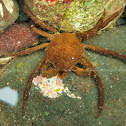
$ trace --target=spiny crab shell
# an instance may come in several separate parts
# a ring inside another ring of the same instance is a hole
[[[126,0],[24,0],[25,3],[36,17],[43,21],[45,21],[59,30],[65,31],[68,32],[74,32],[78,31],[81,32],[86,31],[94,27],[102,15],[105,9],[106,13],[106,15],[105,19],[109,17],[121,8],[125,6]],[[117,19],[121,14],[115,19],[116,21]]]

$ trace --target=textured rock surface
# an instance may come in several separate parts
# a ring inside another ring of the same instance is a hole
[[[45,54],[43,50],[35,53],[28,56],[21,57],[13,59],[8,65],[4,67],[4,72],[1,73],[0,78],[0,88],[7,86],[9,86],[17,91],[19,96],[17,105],[12,108],[8,105],[0,101],[0,124],[3,126],[12,126],[16,125],[23,126],[21,125],[34,126],[34,125],[41,126],[46,126],[47,123],[50,122],[50,126],[97,126],[101,125],[104,126],[124,126],[126,123],[126,80],[126,62],[123,62],[117,59],[115,59],[110,56],[105,56],[94,53],[87,50],[85,54],[88,56],[92,63],[99,65],[96,68],[103,83],[104,91],[104,106],[103,111],[99,119],[95,120],[95,117],[97,113],[98,107],[97,109],[98,103],[98,92],[95,83],[92,78],[88,78],[80,77],[71,72],[70,71],[68,77],[64,81],[64,85],[68,87],[75,94],[81,96],[81,99],[73,99],[68,97],[64,95],[55,99],[50,99],[42,96],[35,88],[33,84],[31,88],[27,106],[28,118],[23,118],[22,101],[23,94],[27,80],[36,65]],[[126,55],[126,26],[119,26],[114,29],[107,31],[100,35],[97,35],[91,39],[84,43],[86,43],[100,47],[105,48],[112,49]],[[16,67],[20,64],[21,67]]]
[[[111,15],[119,10],[125,6],[126,0],[98,0],[96,1],[86,0],[47,0],[24,0],[24,2],[29,8],[36,17],[43,21],[45,21],[47,22],[58,29],[61,30],[69,32],[74,32],[79,31],[81,32],[86,31],[94,27],[95,25],[103,14],[103,13],[105,9],[106,13],[105,20],[110,17],[111,17]],[[113,22],[115,26],[115,20],[116,22],[117,18],[113,21]],[[121,12],[119,16],[121,16],[122,12]]]
[[[18,6],[16,1],[14,0],[1,0],[0,3],[0,33],[2,31],[15,22],[16,19],[18,18],[19,12]]]
[[[4,31],[5,32],[0,33],[0,56],[3,55],[4,55],[11,52],[17,51],[27,46],[31,45],[36,42],[38,41],[37,36],[30,28],[30,26],[23,24],[15,24],[13,25]]]

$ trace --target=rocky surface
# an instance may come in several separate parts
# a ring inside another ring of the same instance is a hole
[[[84,53],[88,56],[92,63],[97,64],[96,69],[103,83],[104,93],[104,107],[101,115],[96,121],[95,117],[97,113],[98,109],[98,92],[95,81],[91,78],[80,77],[70,71],[67,78],[63,80],[64,86],[69,88],[72,93],[81,97],[81,99],[75,99],[68,97],[64,94],[58,98],[52,99],[41,95],[39,90],[37,90],[33,84],[31,88],[27,106],[28,117],[24,118],[23,116],[22,103],[22,98],[26,83],[29,77],[36,65],[41,59],[45,55],[45,51],[39,51],[37,52],[30,55],[16,58],[15,58],[6,66],[1,70],[0,79],[0,88],[8,86],[18,92],[18,101],[17,105],[12,108],[11,106],[1,101],[0,104],[0,125],[5,126],[12,126],[16,125],[20,126],[24,125],[31,126],[46,126],[49,121],[51,126],[95,126],[100,126],[98,125],[107,126],[124,126],[126,122],[126,85],[125,87],[126,81],[126,62],[116,59],[110,56],[104,56],[93,52],[87,51]],[[99,47],[111,49],[119,52],[124,55],[126,55],[126,25],[122,25],[110,30],[103,33],[95,36],[91,39],[85,42],[91,45],[97,46]]]
[[[43,21],[45,21],[49,23],[51,25],[62,31],[72,32],[76,32],[77,31],[82,32],[87,31],[95,26],[98,21],[103,14],[103,13],[105,9],[105,16],[104,20],[105,20],[111,17],[111,15],[115,13],[125,6],[126,2],[126,0],[100,0],[96,1],[84,0],[86,1],[80,0],[41,0],[43,1],[37,0],[24,0],[24,2],[36,17]],[[123,11],[123,8],[121,12],[112,22],[111,20],[111,25],[108,26],[111,27],[114,25],[115,25],[116,20],[120,17]]]

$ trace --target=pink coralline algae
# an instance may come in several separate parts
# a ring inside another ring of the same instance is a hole
[[[39,76],[38,76],[35,78],[33,80],[34,85],[36,85],[40,90],[40,92],[44,95],[42,96],[46,96],[50,98],[55,98],[61,95],[64,88],[63,84],[61,78],[60,80],[57,76],[50,78],[46,78],[42,77],[42,75],[41,75]]]
[[[5,32],[0,33],[0,56],[3,55],[5,55],[9,53],[23,49],[23,48],[33,44],[34,43],[38,41],[37,36],[35,33],[34,34],[30,28],[30,26],[23,24],[15,24],[13,25],[4,31]]]
[[[37,87],[36,88],[40,90],[40,93],[44,96],[48,97],[49,98],[56,98],[62,95],[62,93],[67,94],[65,95],[71,98],[80,99],[82,98],[79,96],[77,96],[71,92],[68,88],[69,87],[64,87],[63,80],[56,76],[55,76],[51,78],[42,77],[42,75],[38,75],[40,76],[36,76],[33,80],[33,84]]]

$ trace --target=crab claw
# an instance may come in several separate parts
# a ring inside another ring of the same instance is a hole
[[[92,70],[89,68],[86,69],[80,68],[76,66],[74,66],[75,69],[70,70],[72,71],[78,75],[79,76],[81,76],[90,77],[92,73]]]

